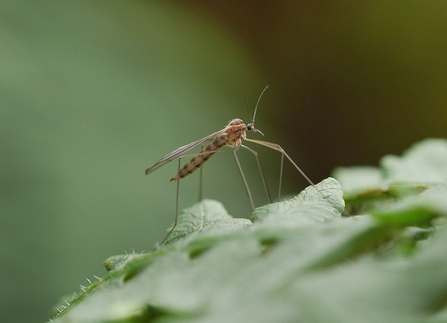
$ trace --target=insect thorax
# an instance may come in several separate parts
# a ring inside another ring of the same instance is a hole
[[[234,148],[234,142],[238,142],[237,147],[238,145],[239,147],[241,138],[245,138],[245,134],[247,129],[247,127],[243,121],[244,120],[238,119],[233,119],[228,125],[225,132],[226,132],[228,139],[233,145]]]

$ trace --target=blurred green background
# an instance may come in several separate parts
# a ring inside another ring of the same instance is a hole
[[[238,2],[178,1],[49,1],[2,2],[0,14],[0,64],[1,220],[0,322],[41,322],[49,319],[49,310],[61,296],[75,292],[91,278],[106,274],[101,262],[111,255],[127,252],[149,250],[163,237],[174,216],[175,184],[168,182],[177,169],[175,161],[146,177],[144,169],[174,149],[223,128],[233,117],[248,119],[246,98],[252,110],[262,88],[269,85],[259,107],[256,126],[265,133],[264,140],[279,143],[315,182],[327,177],[335,166],[376,163],[385,153],[400,153],[412,143],[427,137],[444,137],[447,112],[447,2],[395,1],[317,1]],[[204,197],[221,200],[231,215],[248,217],[250,209],[231,154],[221,153],[212,158],[204,170]],[[257,205],[266,203],[253,157],[244,150],[239,153]],[[250,145],[258,150],[272,190],[276,190],[280,157],[278,153]],[[182,180],[180,208],[188,206],[197,200],[198,178],[196,174]],[[307,183],[288,164],[284,191],[289,194],[298,193]],[[259,139],[260,135],[249,133],[250,137]]]

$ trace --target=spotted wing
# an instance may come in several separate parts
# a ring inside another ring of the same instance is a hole
[[[209,135],[203,138],[188,144],[177,149],[165,156],[154,164],[145,170],[146,175],[147,175],[166,164],[171,161],[183,155],[194,148],[202,144],[207,141],[209,141],[224,133],[226,129],[224,129]]]

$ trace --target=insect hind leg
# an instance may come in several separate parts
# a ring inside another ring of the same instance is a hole
[[[203,164],[200,168],[199,173],[199,188],[198,197],[198,201],[201,201],[203,198]],[[205,146],[205,145],[202,144],[201,146],[201,150],[202,152]]]
[[[176,189],[176,199],[174,223],[172,227],[168,232],[161,242],[156,245],[153,250],[155,250],[159,248],[159,246],[163,245],[175,229],[177,225],[178,221],[179,207],[179,196],[180,182],[181,178],[179,178],[175,181],[177,182]],[[177,175],[180,171],[181,167],[181,162],[182,160],[204,155],[212,154],[216,153],[216,151],[204,152],[202,150],[202,152],[194,154],[187,155],[181,156],[178,159],[178,164]],[[202,186],[200,182],[200,191],[199,196],[201,200],[202,194],[201,190]],[[202,175],[199,176],[202,177]]]

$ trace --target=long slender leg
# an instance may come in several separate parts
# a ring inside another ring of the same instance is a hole
[[[172,227],[160,243],[157,243],[153,250],[152,251],[157,249],[162,245],[163,245],[166,240],[171,234],[174,230],[177,225],[178,218],[179,200],[179,194],[180,180],[177,180],[176,197],[175,215],[174,219],[174,223]],[[181,162],[182,157],[180,157],[178,161],[178,171],[180,170]]]
[[[270,148],[279,152],[285,156],[300,173],[321,195],[325,198],[327,198],[321,191],[317,189],[315,185],[309,178],[297,165],[283,149],[280,145],[274,143],[266,142],[266,141],[250,139],[246,138],[245,140],[251,142]]]
[[[201,201],[203,198],[203,170],[203,166],[202,166],[199,171],[199,186],[198,201]]]
[[[282,184],[283,172],[284,158],[284,154],[281,154],[281,159],[280,174],[279,183],[278,198],[278,202],[280,201],[281,197]]]
[[[202,192],[203,194],[203,164],[200,168],[199,172],[199,188],[198,201],[201,201],[203,197]],[[203,150],[204,146],[202,143],[201,147],[201,151]]]
[[[270,193],[268,187],[263,170],[258,156],[258,153],[254,150],[244,145],[241,145],[241,146],[249,151],[255,156],[258,166],[262,180],[267,196],[270,202],[271,204],[272,202],[272,201]]]
[[[232,150],[238,169],[242,179],[245,189],[249,199],[252,209],[253,210],[255,209],[251,193],[244,175],[239,161],[235,150]]]
[[[180,182],[180,178],[178,181],[177,179],[176,198],[175,215],[174,219],[174,223],[172,227],[162,241],[155,246],[153,250],[155,250],[159,248],[159,246],[163,245],[164,243],[174,230],[176,228],[178,220],[179,208],[179,192]],[[216,151],[212,151],[210,152],[204,152],[200,153],[181,156],[178,159],[178,167],[177,172],[180,171],[181,165],[181,160],[187,158],[191,158],[200,155],[208,154],[212,154],[216,153]]]

